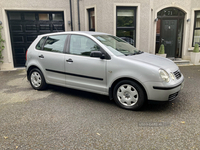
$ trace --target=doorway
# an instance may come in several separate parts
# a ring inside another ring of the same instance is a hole
[[[165,53],[166,53],[168,58],[172,58],[173,59],[177,58],[181,58],[182,54],[182,47],[183,29],[184,19],[185,15],[184,12],[176,8],[165,8],[157,13],[157,17],[158,19],[157,23],[156,36],[156,53],[158,53],[159,48],[161,44],[163,44],[165,48]]]

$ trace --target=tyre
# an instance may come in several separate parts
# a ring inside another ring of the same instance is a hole
[[[32,87],[36,90],[43,90],[45,89],[47,85],[44,77],[42,73],[39,69],[35,68],[31,70],[29,74],[29,80]]]
[[[141,108],[143,105],[146,99],[146,96],[144,91],[142,87],[137,83],[133,81],[129,80],[123,80],[119,82],[118,82],[114,88],[113,93],[114,100],[117,105],[125,109],[133,110],[137,110]]]

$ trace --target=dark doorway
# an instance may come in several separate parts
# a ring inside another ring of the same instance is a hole
[[[158,12],[157,17],[158,17],[156,35],[156,53],[157,53],[161,44],[164,44],[165,49],[165,53],[166,53],[168,58],[181,58],[182,52],[182,46],[183,28],[184,16],[185,16],[184,12],[176,8],[166,8]]]
[[[63,12],[33,12],[27,11],[29,12],[21,11],[16,11],[18,12],[13,11],[9,11],[7,12],[8,16],[9,26],[11,39],[11,43],[13,56],[14,67],[24,67],[25,65],[25,55],[28,48],[38,35],[47,33],[64,31],[64,19]]]

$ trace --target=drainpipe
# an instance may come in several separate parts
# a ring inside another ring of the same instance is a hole
[[[78,26],[80,32],[80,18],[79,5],[79,0],[77,0],[77,4],[78,12]]]
[[[70,6],[70,13],[71,25],[71,31],[73,31],[73,27],[72,14],[72,9],[71,0],[69,0]]]

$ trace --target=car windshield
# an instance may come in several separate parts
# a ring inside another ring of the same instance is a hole
[[[124,56],[139,54],[142,52],[138,50],[133,46],[120,38],[116,37],[117,36],[107,35],[93,35],[93,36],[106,46],[113,54],[118,56],[122,56],[126,55]]]

